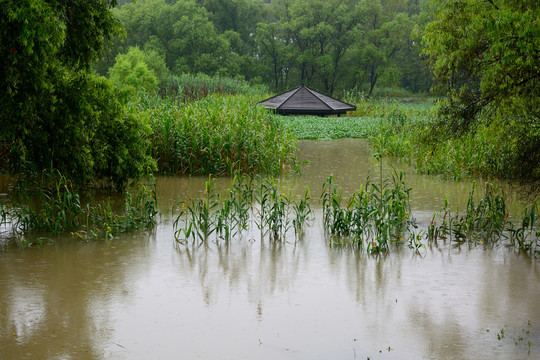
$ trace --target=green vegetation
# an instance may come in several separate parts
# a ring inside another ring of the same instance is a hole
[[[158,86],[163,87],[168,75],[168,70],[162,57],[155,51],[142,51],[137,47],[131,47],[126,54],[120,54],[116,57],[114,66],[109,69],[109,76],[111,81],[118,87],[129,86],[135,89],[142,89],[147,92],[155,94],[158,90]]]
[[[496,166],[506,177],[515,177],[540,184],[540,81],[539,55],[540,41],[540,9],[536,0],[497,0],[480,2],[471,0],[452,0],[448,1],[436,1],[434,20],[426,27],[423,42],[439,87],[446,95],[441,107],[441,119],[430,128],[430,147],[437,148],[438,144],[463,136],[469,139],[455,141],[461,146],[472,142],[477,154],[481,151],[476,143],[483,144],[486,137],[490,148],[501,146],[494,155],[503,154],[504,159],[495,158]],[[460,151],[459,145],[455,150]]]
[[[0,115],[0,169],[28,180],[18,186],[9,205],[1,208],[3,222],[11,221],[17,231],[111,233],[152,223],[156,204],[125,191],[126,208],[118,213],[90,197],[89,189],[108,188],[120,191],[156,170],[164,174],[201,175],[275,175],[298,171],[297,139],[369,138],[379,160],[386,156],[403,157],[421,172],[458,180],[473,175],[522,180],[540,185],[539,54],[540,45],[538,7],[534,1],[401,0],[275,0],[143,0],[135,2],[64,0],[0,0]],[[408,214],[408,192],[399,173],[385,180],[380,172],[377,184],[368,181],[363,192],[354,195],[345,209],[340,207],[340,196],[330,179],[324,194],[325,223],[330,234],[355,238],[358,246],[373,252],[387,252],[389,244],[410,235],[408,244],[418,250],[419,242],[404,214]],[[522,227],[512,227],[502,217],[501,198],[493,189],[478,206],[470,205],[465,216],[442,224],[438,231],[458,238],[465,236],[498,237],[510,233],[510,238],[522,249],[533,249],[537,203],[526,210]],[[277,117],[256,104],[269,90],[283,90],[301,82],[330,94],[338,94],[358,108],[346,118]],[[222,196],[184,204],[191,217],[183,233],[205,239],[215,232],[228,240],[230,231],[242,232],[252,200],[240,199],[252,185],[252,179],[238,182],[226,206]],[[298,233],[309,214],[308,194],[298,203],[276,192],[275,184],[258,180],[252,189],[259,197],[260,229],[282,239],[292,226]],[[441,96],[436,107],[430,99],[402,98],[398,101],[371,97],[377,94],[409,95],[429,90],[432,77],[419,55],[428,59]],[[363,214],[356,203],[373,210]],[[357,218],[355,224],[347,224],[348,218]],[[210,181],[207,195],[214,191]],[[215,210],[223,215],[213,219]]]
[[[406,236],[411,237],[410,244],[417,246],[413,243],[415,236],[410,212],[409,197],[410,188],[405,187],[403,173],[394,173],[390,178],[380,179],[378,183],[372,182],[368,177],[365,188],[361,187],[359,192],[354,193],[346,202],[346,206],[342,208],[342,198],[341,191],[336,185],[333,176],[329,177],[323,186],[323,193],[321,197],[323,208],[323,222],[326,230],[331,236],[331,243],[340,246],[348,245],[360,250],[366,249],[370,253],[388,252],[391,243],[400,243],[404,241]]]
[[[509,219],[504,196],[500,188],[487,183],[484,192],[484,196],[475,204],[475,184],[473,183],[464,215],[460,216],[458,211],[452,214],[447,199],[441,211],[434,214],[427,232],[428,241],[446,240],[447,238],[459,244],[464,243],[474,244],[479,243],[491,245],[508,239],[507,246],[514,247],[522,251],[534,254],[540,254],[540,233],[537,215],[540,205],[540,201],[536,200],[523,211],[521,222],[517,225]]]
[[[260,85],[250,85],[247,81],[236,78],[225,77],[221,76],[210,76],[200,73],[196,75],[184,74],[177,76],[172,76],[168,78],[164,91],[169,96],[175,97],[182,101],[186,101],[202,99],[211,94],[223,94],[234,95],[239,94],[257,96],[267,95],[267,87]]]
[[[24,178],[19,180],[12,189],[9,202],[0,204],[0,218],[3,223],[10,224],[12,235],[21,244],[31,245],[52,239],[38,235],[42,234],[55,237],[61,234],[70,233],[74,236],[86,241],[100,237],[110,239],[117,234],[145,227],[153,227],[157,210],[157,203],[155,189],[155,184],[146,185],[139,183],[129,190],[125,191],[120,205],[116,204],[109,198],[97,200],[86,192],[84,198],[74,187],[73,183],[65,177],[58,173],[44,172],[33,178]],[[27,237],[30,233],[36,235]]]
[[[422,30],[430,17],[426,0],[392,1],[368,0],[179,0],[141,0],[127,3],[114,9],[114,15],[126,30],[125,37],[117,37],[111,45],[105,59],[96,65],[97,72],[105,76],[114,63],[118,54],[125,54],[137,45],[143,52],[152,51],[159,53],[172,75],[203,73],[212,76],[240,77],[254,83],[262,83],[274,90],[283,90],[297,86],[302,82],[318,90],[332,94],[341,94],[345,89],[358,88],[371,95],[379,86],[392,88],[401,87],[416,92],[427,92],[431,84],[431,75],[419,56],[421,49],[419,39],[412,40],[411,35],[415,26]]]
[[[298,170],[296,139],[288,132],[284,130],[264,108],[254,103],[250,97],[244,95],[224,96],[218,94],[209,96],[202,100],[180,105],[172,98],[161,99],[156,97],[141,96],[138,102],[133,104],[141,115],[147,118],[152,129],[151,146],[152,156],[157,160],[159,171],[166,174],[233,175],[237,173],[252,174],[280,174]]]
[[[155,202],[148,200],[148,190],[143,188],[135,196],[125,192],[126,200],[124,211],[114,213],[109,206],[100,205],[89,199],[86,190],[92,187],[106,187],[124,190],[131,179],[137,180],[154,169],[155,163],[147,153],[149,129],[127,106],[128,94],[114,87],[109,80],[91,73],[92,64],[100,57],[106,43],[119,33],[120,27],[110,11],[117,1],[64,1],[24,0],[15,2],[2,0],[0,4],[0,100],[2,106],[0,117],[2,128],[0,135],[0,165],[6,170],[23,179],[15,188],[8,203],[1,206],[2,221],[9,222],[15,234],[43,232],[55,235],[64,232],[83,231],[85,239],[104,232],[107,237],[111,234],[153,223]]]
[[[217,190],[214,179],[210,178],[206,184],[204,192],[201,198],[191,198],[176,204],[179,212],[174,223],[176,241],[180,243],[186,243],[191,237],[193,242],[205,242],[211,239],[228,241],[235,236],[239,238],[250,230],[254,222],[260,233],[261,240],[267,235],[272,241],[285,241],[292,227],[296,236],[300,236],[305,223],[310,220],[311,210],[309,203],[310,197],[308,188],[302,198],[296,199],[291,196],[279,192],[274,178],[248,177],[234,177],[231,189],[221,195]]]
[[[135,114],[127,111],[126,97],[107,80],[90,74],[89,70],[94,60],[100,56],[104,42],[118,32],[118,24],[111,14],[108,2],[23,0],[15,2],[2,2],[0,9],[0,54],[0,101],[2,108],[0,119],[3,128],[0,134],[0,148],[5,149],[2,153],[8,160],[1,161],[13,172],[39,172],[45,169],[56,169],[77,184],[108,183],[121,189],[129,179],[143,175],[154,163],[146,154],[146,129]]]
[[[343,138],[366,138],[375,132],[379,121],[377,118],[363,117],[326,117],[304,116],[285,116],[275,115],[275,121],[283,124],[284,128],[293,133],[298,139],[321,140],[327,140]]]

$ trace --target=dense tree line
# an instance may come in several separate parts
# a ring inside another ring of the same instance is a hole
[[[425,53],[429,58],[436,80],[437,86],[445,96],[441,103],[440,120],[433,128],[431,136],[441,141],[480,130],[489,131],[493,142],[510,146],[510,154],[499,154],[508,161],[512,170],[506,176],[536,183],[540,189],[540,7],[537,0],[435,0],[433,19],[427,26],[423,37]]]
[[[125,2],[113,12],[125,29],[125,37],[116,39],[103,61],[95,69],[105,76],[115,64],[119,54],[126,54],[135,46],[143,52],[140,58],[152,54],[161,56],[171,74],[194,73],[240,77],[253,82],[266,84],[274,90],[283,90],[303,82],[328,93],[354,88],[371,94],[376,86],[402,87],[415,92],[427,92],[431,86],[430,73],[420,57],[420,42],[413,39],[413,28],[424,26],[428,17],[428,2],[421,0],[176,0],[141,0],[134,2]],[[165,73],[156,74],[157,81],[164,85]]]

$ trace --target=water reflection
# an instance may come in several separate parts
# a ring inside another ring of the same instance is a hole
[[[21,251],[0,253],[0,330],[0,359],[37,359],[103,358],[102,344],[110,340],[113,329],[110,319],[111,304],[121,302],[130,295],[130,284],[151,260],[139,252],[138,256],[129,246],[129,238],[108,243],[81,244],[59,240],[55,245]],[[151,233],[144,233],[144,237],[139,237],[138,245],[142,245],[152,239]]]

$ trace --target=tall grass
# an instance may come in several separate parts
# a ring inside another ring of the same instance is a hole
[[[213,77],[203,74],[183,74],[171,76],[167,81],[166,90],[162,93],[162,97],[165,96],[176,98],[184,102],[190,100],[200,100],[212,94],[223,94],[233,95],[240,94],[256,96],[261,96],[269,92],[265,85],[251,85],[245,80],[226,77],[214,76]]]
[[[391,176],[374,183],[368,178],[365,187],[362,187],[349,198],[344,206],[340,188],[336,186],[334,177],[330,176],[324,184],[321,198],[323,206],[323,223],[326,230],[331,236],[331,243],[335,245],[350,245],[359,250],[365,249],[371,253],[383,253],[389,251],[391,243],[400,244],[406,241],[406,237],[411,239],[408,244],[412,247],[415,236],[413,229],[414,225],[412,220],[409,199],[410,188],[406,187],[402,173],[394,172]],[[415,244],[416,248],[420,247]]]
[[[280,124],[261,106],[256,104],[252,96],[244,95],[227,96],[211,95],[202,100],[185,104],[179,104],[171,98],[148,97],[141,94],[138,104],[134,104],[147,119],[153,131],[151,153],[156,160],[160,172],[165,174],[216,175],[231,175],[239,173],[252,174],[280,174],[299,170],[297,155],[297,143],[295,137]]]
[[[531,254],[540,255],[540,226],[537,216],[540,204],[538,199],[524,209],[521,220],[517,223],[510,220],[503,192],[500,187],[496,187],[486,182],[483,197],[475,201],[476,186],[473,182],[464,214],[460,215],[459,211],[452,212],[447,199],[439,212],[435,213],[426,233],[426,238],[430,241],[436,242],[440,239],[453,241],[459,244],[463,243],[492,245],[507,240],[505,245]]]

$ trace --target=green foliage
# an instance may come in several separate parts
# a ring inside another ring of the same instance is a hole
[[[366,117],[326,117],[304,116],[285,116],[275,115],[275,121],[280,123],[298,139],[323,140],[327,140],[345,138],[366,138],[376,130],[379,122],[378,118]]]
[[[168,96],[179,97],[181,101],[186,101],[202,99],[211,94],[232,95],[241,94],[257,96],[261,96],[267,94],[267,88],[262,85],[251,85],[246,81],[241,79],[219,76],[211,76],[199,73],[195,75],[189,74],[185,74],[178,76],[171,76],[168,80],[166,90]]]
[[[108,60],[98,66],[100,72],[104,74],[112,59],[119,53],[126,53],[129,47],[138,46],[146,51],[153,50],[164,56],[168,68],[176,75],[187,73],[240,77],[250,80],[261,81],[276,90],[284,90],[303,81],[312,87],[331,94],[349,87],[359,86],[371,93],[378,82],[388,87],[406,86],[410,89],[425,91],[429,88],[429,76],[421,65],[418,42],[414,43],[410,38],[414,23],[423,28],[425,20],[423,1],[405,1],[279,0],[272,1],[252,0],[189,0],[177,1],[155,0],[138,0],[116,9],[115,15],[126,29],[126,41],[117,40],[107,56]]]
[[[340,246],[349,245],[360,250],[366,250],[371,253],[389,252],[391,243],[401,244],[405,239],[405,235],[416,240],[409,201],[409,193],[411,189],[404,184],[404,174],[395,172],[391,177],[380,179],[378,183],[372,181],[368,178],[365,187],[360,187],[359,192],[355,192],[347,201],[343,208],[341,190],[335,183],[334,177],[330,176],[324,184],[321,199],[323,207],[323,222],[325,229],[331,236],[331,243]],[[417,250],[419,246],[415,246]]]
[[[102,236],[109,239],[117,234],[145,227],[153,227],[157,210],[155,187],[138,183],[136,187],[125,192],[120,210],[113,206],[110,199],[97,201],[87,192],[82,192],[77,189],[72,182],[58,172],[50,173],[45,171],[38,176],[21,178],[13,188],[10,197],[10,202],[2,205],[1,211],[3,220],[18,239],[35,238],[37,234],[57,235],[70,233],[78,238],[85,240],[94,239]]]
[[[279,174],[298,170],[297,147],[295,138],[275,121],[271,114],[262,107],[256,104],[252,97],[244,95],[228,96],[214,94],[202,100],[184,104],[178,104],[175,99],[142,96],[138,103],[134,104],[136,111],[147,117],[153,130],[151,150],[153,156],[157,161],[159,170],[163,173],[171,174],[212,175],[232,175],[237,173],[256,174]]]
[[[352,56],[360,61],[355,71],[359,86],[363,86],[364,82],[368,84],[368,94],[371,95],[378,80],[382,78],[387,85],[397,83],[401,77],[399,64],[391,61],[399,55],[400,50],[407,47],[412,29],[412,22],[406,13],[392,11],[380,1],[365,0],[360,2],[359,10],[363,19],[356,35],[359,39],[355,44]]]
[[[439,238],[445,238],[452,235],[456,241],[485,242],[495,242],[502,238],[508,215],[503,193],[500,188],[495,188],[490,184],[486,184],[484,197],[475,205],[475,182],[473,186],[469,196],[465,215],[459,216],[458,212],[452,215],[447,202],[441,211],[437,214],[435,214],[428,230],[430,240],[436,241]],[[440,225],[437,225],[437,220],[440,220]]]
[[[103,49],[103,42],[113,36],[118,30],[117,23],[110,12],[110,6],[115,6],[115,1],[25,1],[3,2],[0,8],[1,53],[7,56],[0,56],[0,85],[5,91],[0,92],[1,111],[0,118],[3,128],[0,134],[0,144],[8,150],[8,162],[14,172],[30,170],[39,172],[44,169],[57,169],[69,179],[81,184],[87,184],[98,181],[109,182],[120,188],[124,186],[129,178],[140,176],[152,162],[145,154],[146,148],[143,126],[134,114],[126,113],[124,97],[107,80],[88,74],[87,70]]]
[[[334,92],[336,84],[341,73],[342,61],[347,51],[354,41],[354,32],[355,26],[359,20],[356,1],[298,0],[291,3],[290,7],[286,7],[287,11],[283,26],[292,40],[290,45],[294,49],[293,54],[296,63],[299,68],[301,80],[311,84],[315,81],[314,75],[317,74],[325,91],[331,94]]]
[[[143,89],[150,93],[156,93],[159,85],[163,88],[168,77],[168,71],[163,58],[155,51],[142,51],[137,47],[131,47],[126,54],[121,54],[117,55],[114,66],[109,69],[109,76],[112,82],[119,87],[126,86],[130,86],[136,89]]]
[[[513,145],[509,150],[515,153],[519,175],[537,182],[540,178],[540,156],[537,150],[540,145],[540,86],[538,80],[540,76],[539,62],[540,34],[539,8],[536,1],[524,0],[503,0],[491,1],[454,0],[441,2],[435,14],[435,20],[427,26],[423,39],[433,70],[442,90],[446,91],[447,99],[441,108],[442,119],[436,126],[435,136],[453,134],[461,135],[470,130],[489,129],[495,122],[499,128],[497,136],[504,138],[506,133],[510,134]]]
[[[202,72],[210,75],[223,74],[234,76],[240,72],[236,66],[242,61],[231,50],[231,44],[226,36],[218,33],[213,24],[209,19],[209,15],[205,8],[196,4],[195,0],[179,1],[171,3],[164,0],[147,0],[126,4],[115,10],[115,15],[126,29],[127,36],[122,47],[138,46],[164,54],[167,67],[177,74]]]
[[[180,243],[186,243],[190,238],[194,241],[205,242],[212,238],[228,241],[235,237],[240,237],[252,227],[254,220],[261,233],[261,240],[268,235],[269,239],[275,241],[285,241],[291,228],[291,222],[295,231],[295,236],[300,236],[305,223],[311,219],[311,214],[309,189],[306,189],[305,196],[297,199],[279,192],[274,178],[248,177],[234,177],[231,189],[221,194],[217,191],[214,179],[210,178],[205,185],[205,189],[201,198],[189,198],[177,204],[175,208],[179,208],[179,212],[174,223],[176,241]]]
[[[427,233],[428,241],[446,240],[448,238],[458,244],[465,242],[472,244],[481,243],[487,245],[492,245],[506,239],[510,241],[505,245],[533,254],[539,254],[540,233],[537,222],[537,215],[539,207],[538,200],[534,201],[531,205],[525,208],[522,215],[522,219],[517,225],[509,219],[504,195],[500,187],[496,187],[486,182],[484,195],[476,204],[475,186],[474,182],[470,193],[465,214],[461,216],[457,210],[453,215],[447,200],[441,210],[434,214]]]

